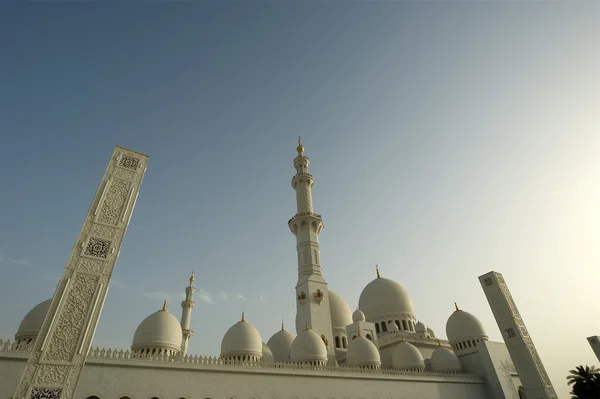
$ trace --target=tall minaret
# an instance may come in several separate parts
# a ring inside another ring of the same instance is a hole
[[[294,160],[294,166],[297,173],[292,179],[292,186],[296,191],[297,213],[288,223],[290,229],[297,239],[298,269],[298,280],[296,288],[297,309],[296,322],[296,332],[304,331],[306,322],[310,325],[311,329],[321,335],[326,344],[331,362],[335,361],[334,345],[327,284],[322,275],[318,238],[323,226],[321,215],[313,213],[312,196],[312,189],[314,185],[314,177],[308,173],[309,159],[304,156],[304,148],[299,137],[297,150],[298,155]]]
[[[182,334],[182,341],[180,355],[182,357],[186,355],[190,338],[193,336],[193,332],[190,328],[190,325],[192,309],[196,303],[193,300],[193,295],[195,291],[195,287],[193,285],[194,279],[194,275],[193,271],[189,279],[189,286],[185,288],[186,295],[185,300],[181,302],[182,310],[181,320]]]

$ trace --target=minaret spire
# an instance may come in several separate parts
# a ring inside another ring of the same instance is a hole
[[[190,339],[194,333],[190,328],[191,314],[193,308],[195,304],[193,297],[195,291],[195,287],[193,285],[195,279],[193,270],[189,279],[189,285],[185,289],[185,300],[181,302],[182,310],[181,320],[182,334],[182,342],[180,354],[182,357],[186,355]]]
[[[293,163],[296,173],[293,177],[291,183],[296,193],[297,213],[289,220],[288,225],[291,231],[296,237],[296,245],[298,260],[298,279],[296,287],[297,308],[296,329],[298,333],[310,325],[311,329],[323,337],[325,342],[333,342],[333,332],[331,316],[329,309],[329,295],[326,281],[323,277],[320,261],[320,255],[319,236],[324,226],[321,216],[313,212],[312,190],[315,181],[309,170],[310,161],[304,154],[304,147],[299,136],[298,140],[297,155]],[[335,365],[335,354],[333,345],[327,347],[330,365]],[[306,326],[302,326],[302,321],[306,321]]]

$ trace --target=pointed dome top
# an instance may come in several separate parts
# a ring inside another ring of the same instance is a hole
[[[306,329],[298,334],[294,340],[291,347],[291,360],[294,362],[304,362],[308,361],[327,362],[327,349],[321,337],[317,333],[310,329]]]
[[[297,151],[299,155],[302,155],[304,151],[304,148],[302,144],[300,136],[298,138],[298,144]]]
[[[259,333],[253,325],[246,321],[244,313],[242,313],[242,319],[231,327],[225,334],[222,340],[221,347],[221,357],[240,356],[253,356],[260,359],[263,351],[262,340]]]
[[[420,351],[413,344],[403,341],[394,348],[392,355],[392,360],[393,368],[398,369],[425,369],[424,361],[423,357]]]
[[[381,366],[381,361],[379,351],[373,342],[366,338],[361,336],[359,331],[359,335],[354,339],[350,341],[347,350],[346,359],[348,366]]]
[[[460,361],[454,352],[449,349],[445,347],[439,346],[433,352],[431,356],[431,366],[433,371],[445,372],[452,371],[459,371],[462,369]]]
[[[475,316],[468,312],[459,309],[454,311],[447,320],[446,327],[446,334],[448,339],[451,343],[457,341],[464,339],[469,339],[480,338],[484,340],[489,339],[482,324]]]
[[[291,348],[295,338],[293,334],[284,329],[283,328],[283,322],[282,325],[282,329],[276,333],[268,340],[267,344],[271,350],[275,362],[289,362],[290,358]]]
[[[135,331],[131,348],[132,350],[146,348],[151,348],[170,349],[175,351],[179,351],[181,347],[182,335],[181,325],[176,317],[165,309],[165,304],[163,304],[163,309],[151,314],[142,321]]]

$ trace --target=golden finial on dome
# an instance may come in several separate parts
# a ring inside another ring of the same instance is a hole
[[[404,338],[401,334],[401,342],[405,342]]]
[[[299,155],[302,155],[304,151],[304,148],[302,144],[300,136],[298,138],[298,144],[297,151]]]
[[[378,280],[380,277],[381,279],[379,269],[377,263],[376,265],[376,272]]]
[[[241,322],[245,322],[245,312],[242,312],[241,318]]]
[[[454,302],[455,307],[455,311],[460,311],[459,307],[458,307],[456,302]]]
[[[308,330],[310,330],[309,324],[307,320],[305,323],[305,331]]]
[[[442,346],[440,341],[441,340],[437,339],[438,345],[440,348]]]
[[[282,318],[281,327],[281,331],[284,331],[284,321]]]
[[[166,306],[166,302],[168,301],[164,300],[162,309],[160,310],[165,311],[167,311]]]

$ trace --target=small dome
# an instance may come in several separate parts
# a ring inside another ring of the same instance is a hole
[[[420,321],[416,323],[415,327],[415,331],[418,333],[425,333],[427,329],[424,323]]]
[[[449,318],[446,324],[446,334],[449,341],[453,342],[465,339],[481,338],[487,341],[488,337],[480,321],[473,315],[457,308]]]
[[[307,362],[316,362],[324,364],[328,359],[326,346],[321,337],[315,332],[310,329],[305,329],[298,334],[294,340],[291,349],[291,360],[298,363]]]
[[[358,309],[352,314],[352,318],[353,322],[364,322],[365,320],[365,316],[363,312],[359,309]]]
[[[384,278],[376,278],[365,287],[362,292],[359,299],[359,308],[363,311],[366,316],[367,321],[372,321],[379,318],[386,318],[390,315],[407,314],[414,317],[415,315],[412,301],[407,291],[398,283],[392,280]]]
[[[241,357],[242,360],[253,360],[242,358],[247,356],[258,360],[261,358],[263,350],[263,343],[259,333],[256,328],[246,321],[242,313],[242,320],[230,327],[223,337],[221,345],[221,358],[232,358]]]
[[[274,358],[272,353],[268,345],[263,342],[262,345],[262,352],[261,363],[266,364],[270,364],[274,363]]]
[[[177,318],[163,307],[163,310],[160,310],[150,315],[142,321],[135,331],[131,348],[132,350],[149,348],[152,349],[169,349],[177,352],[180,350],[182,341],[182,331],[181,326]]]
[[[329,296],[329,303],[332,325],[333,328],[344,328],[352,323],[351,309],[345,300],[333,291],[329,290],[328,292]]]
[[[435,337],[435,333],[434,332],[431,328],[427,328],[426,330],[428,334],[432,337]]]
[[[461,366],[460,361],[453,351],[447,348],[443,347],[437,347],[433,352],[431,356],[431,367],[433,371],[445,372],[452,371],[461,371]]]
[[[291,358],[290,359],[291,348],[295,338],[293,334],[285,330],[282,324],[282,329],[276,333],[269,339],[267,343],[272,353],[275,362],[290,362]]]
[[[29,311],[22,320],[15,335],[15,340],[28,339],[35,339],[37,336],[41,328],[50,307],[53,298],[51,298],[38,304]]]
[[[387,324],[387,328],[388,332],[392,332],[399,331],[399,327],[397,326],[395,322],[390,322]]]
[[[422,354],[414,345],[408,342],[403,341],[397,345],[394,349],[392,356],[392,360],[393,368],[398,369],[425,369],[424,360]]]
[[[378,368],[381,364],[380,354],[375,344],[365,337],[359,336],[350,341],[347,349],[346,360],[348,366],[354,366]]]

